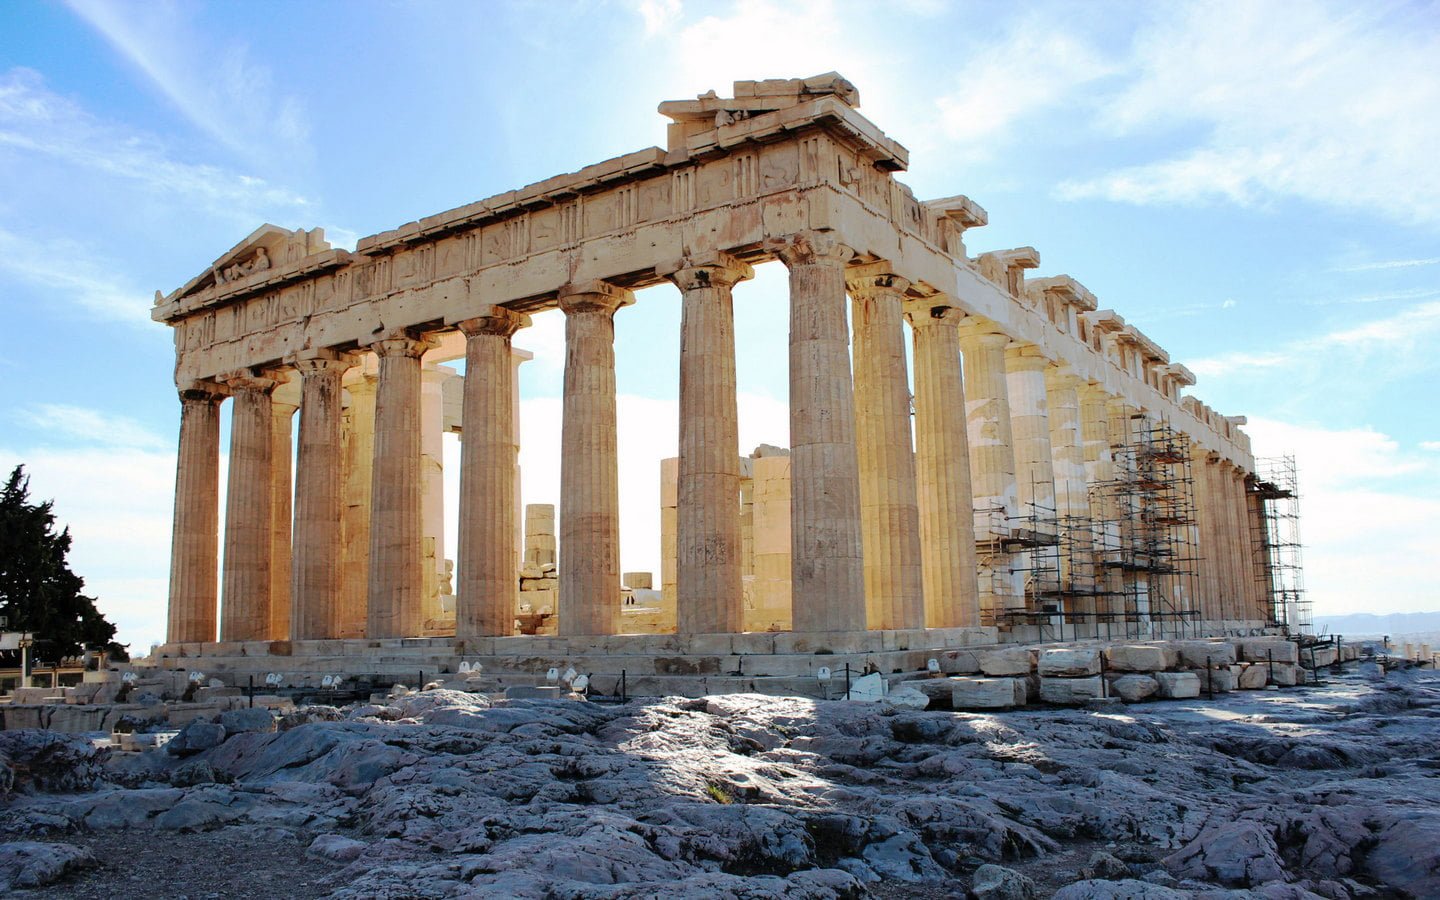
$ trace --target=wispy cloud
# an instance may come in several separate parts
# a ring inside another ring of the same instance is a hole
[[[1381,270],[1403,269],[1440,264],[1440,257],[1432,258],[1392,260],[1360,264],[1331,268],[1331,272],[1357,272]]]
[[[201,29],[192,28],[186,17],[195,9],[189,5],[162,0],[140,4],[117,4],[93,0],[67,0],[69,6],[137,67],[195,125],[255,165],[311,157],[307,122],[300,99],[285,91],[267,67],[251,60],[247,45],[237,40],[217,42]]]
[[[142,291],[127,284],[124,276],[117,275],[116,267],[105,264],[93,251],[72,240],[39,241],[25,238],[0,228],[0,272],[67,299],[79,308],[112,320],[153,327],[147,313],[153,300]]]
[[[1440,302],[1428,302],[1411,307],[1389,316],[1311,337],[1297,339],[1283,344],[1274,350],[1260,353],[1236,352],[1195,360],[1186,365],[1200,377],[1241,377],[1259,370],[1270,370],[1306,365],[1323,365],[1334,368],[1337,364],[1336,352],[1347,352],[1384,360],[1366,371],[1371,378],[1412,370],[1416,365],[1433,367],[1436,363],[1429,353],[1421,352],[1440,331]]]
[[[151,135],[101,121],[73,101],[49,90],[38,73],[19,67],[0,75],[0,149],[51,158],[80,168],[133,183],[145,189],[176,198],[239,222],[251,223],[275,212],[291,212],[309,205],[304,197],[255,177],[208,165],[194,165],[175,161],[160,142]]]
[[[168,448],[171,443],[137,421],[128,417],[115,415],[84,407],[60,404],[41,404],[20,410],[16,417],[51,436],[69,439],[73,443],[140,450],[156,450]]]
[[[1127,88],[1104,104],[1101,123],[1118,136],[1176,135],[1198,128],[1203,137],[1163,158],[1060,184],[1057,193],[1065,199],[1100,198],[1135,204],[1200,204],[1218,202],[1259,207],[1283,197],[1383,215],[1403,223],[1440,224],[1440,170],[1433,165],[1434,148],[1440,145],[1440,81],[1434,77],[1434,60],[1440,56],[1440,38],[1428,9],[1387,4],[1364,6],[1326,2],[1299,2],[1280,5],[1226,1],[1166,6],[1155,24],[1137,33]]]
[[[1083,91],[1090,83],[1116,72],[1117,66],[1081,40],[1028,19],[1017,24],[1003,41],[988,45],[968,59],[967,63],[949,80],[959,87],[935,101],[940,115],[939,123],[949,138],[975,154],[985,155],[1020,119],[1050,109]]]

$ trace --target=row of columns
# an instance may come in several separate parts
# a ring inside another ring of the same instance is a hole
[[[1108,476],[1101,397],[1067,372],[942,298],[908,298],[910,284],[882,262],[851,268],[852,251],[829,232],[803,232],[770,247],[788,268],[790,289],[791,563],[794,630],[821,631],[964,626],[1023,603],[1023,586],[976,554],[976,543],[1007,538],[1012,520],[1044,509],[1082,517],[1089,511],[1086,484]],[[208,641],[215,636],[219,400],[234,396],[221,640],[337,637],[344,600],[341,381],[355,355],[317,349],[287,360],[302,378],[293,508],[289,491],[290,415],[270,398],[280,375],[250,371],[183,391],[171,586],[170,639]],[[742,630],[742,555],[733,286],[751,276],[750,267],[721,253],[679,261],[665,275],[682,292],[676,575],[680,632],[722,633]],[[634,298],[624,289],[599,281],[566,286],[557,297],[566,319],[558,608],[561,634],[608,634],[619,630],[619,498],[613,315]],[[530,320],[520,313],[494,306],[488,314],[455,324],[466,336],[456,628],[460,636],[510,634],[517,578],[514,407],[511,337]],[[423,336],[398,332],[368,346],[380,359],[374,386],[374,447],[351,446],[352,456],[368,459],[370,524],[364,572],[367,637],[417,636],[423,627],[421,357],[430,344]],[[903,322],[913,326],[915,439],[912,447]],[[854,328],[854,369],[846,317],[847,294]]]

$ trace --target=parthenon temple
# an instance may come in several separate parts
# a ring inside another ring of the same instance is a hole
[[[566,663],[636,678],[707,676],[713,689],[739,678],[809,678],[818,665],[867,661],[883,672],[920,668],[938,650],[1003,642],[1260,634],[1288,621],[1264,548],[1266,504],[1281,491],[1258,475],[1241,417],[1222,415],[1189,394],[1193,373],[1069,275],[1030,277],[1042,256],[1030,246],[969,255],[964,239],[988,214],[965,195],[922,200],[894,176],[908,167],[908,151],[860,114],[857,88],[832,73],[807,79],[736,81],[732,95],[662,102],[668,146],[641,150],[359,239],[354,252],[332,247],[320,231],[263,226],[181,288],[157,297],[152,318],[173,327],[181,414],[166,643],[159,658],[202,660],[208,671],[410,671],[474,660],[515,675]],[[661,625],[626,635],[621,568],[614,326],[642,287],[671,284],[681,305],[678,458],[662,467]],[[559,558],[527,558],[518,464],[520,343],[533,314],[559,308],[565,320],[559,515],[532,530]],[[789,271],[789,439],[785,447],[739,447],[734,299],[759,265],[777,261]],[[444,432],[460,433],[457,560],[446,563],[439,446]],[[522,574],[554,587],[540,633],[518,634]],[[220,509],[221,417],[230,401],[225,509]]]

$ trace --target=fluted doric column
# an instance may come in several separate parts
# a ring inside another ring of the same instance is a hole
[[[1056,515],[1055,484],[1045,373],[1050,364],[1034,345],[1013,345],[1006,350],[1006,376],[1010,407],[1019,514],[1030,519],[1022,526],[1044,534],[1054,534],[1053,521]]]
[[[366,635],[370,540],[370,521],[372,501],[377,380],[374,362],[366,358],[366,363],[344,387],[350,401],[344,412],[342,483],[343,511],[341,535],[343,565],[337,615],[339,637],[361,637]]]
[[[270,566],[270,610],[268,638],[272,640],[288,639],[291,619],[292,513],[293,490],[292,479],[292,464],[294,449],[292,441],[292,422],[299,405],[277,401],[272,398],[271,471],[272,476]]]
[[[753,276],[752,267],[718,253],[687,260],[667,276],[683,292],[679,382],[679,451],[676,506],[677,631],[682,634],[733,633],[743,631],[742,558],[743,552],[739,510],[738,416],[732,286]]]
[[[968,440],[965,415],[965,395],[957,328],[964,312],[935,298],[907,301],[906,315],[913,331],[915,378],[915,459],[925,618],[927,627],[967,627],[980,625],[980,609],[976,576],[975,538]]]
[[[422,566],[421,357],[431,344],[426,340],[405,334],[388,337],[369,345],[379,358],[376,404],[370,528],[370,563],[367,587],[367,636],[373,638],[420,636],[424,623],[424,575]]]
[[[1081,379],[1067,366],[1048,366],[1044,373],[1048,407],[1057,517],[1062,534],[1068,534],[1069,553],[1062,553],[1060,559],[1062,585],[1068,590],[1082,594],[1094,587],[1094,570],[1092,566],[1091,515],[1086,479],[1085,452],[1078,389]],[[1078,602],[1074,611],[1083,614],[1093,613],[1095,609],[1090,598]]]
[[[244,371],[223,378],[232,393],[232,421],[230,437],[220,635],[223,642],[267,639],[270,625],[271,582],[270,555],[273,529],[272,512],[273,475],[271,470],[273,435],[271,394],[278,382]]]
[[[206,381],[182,386],[179,392],[182,407],[178,446],[167,630],[169,642],[206,642],[215,640],[218,608],[217,582],[219,517],[219,406],[226,394],[223,387]]]
[[[564,287],[559,293],[559,304],[566,316],[566,358],[563,390],[560,529],[559,542],[559,631],[565,635],[615,634],[619,627],[620,605],[618,447],[613,315],[621,307],[633,303],[633,294],[599,280]]]
[[[847,272],[847,288],[852,297],[855,418],[861,506],[863,565],[868,626],[873,629],[913,629],[925,626],[915,462],[910,425],[910,396],[904,349],[903,301],[910,282],[892,272],[888,263],[880,262]]]
[[[295,483],[291,594],[292,607],[291,636],[295,641],[338,637],[338,613],[341,578],[341,527],[342,505],[341,482],[341,377],[354,363],[351,357],[319,349],[294,358],[293,363],[303,379]]]
[[[467,340],[462,422],[457,584],[456,589],[456,637],[509,635],[513,632],[519,561],[513,545],[519,514],[513,485],[517,466],[514,401],[515,366],[511,358],[512,335],[530,322],[528,316],[495,306],[488,314],[457,323]]]
[[[986,322],[967,319],[959,328],[966,387],[966,404],[976,539],[988,546],[977,560],[980,603],[983,615],[992,616],[1023,607],[1023,593],[1011,571],[1010,557],[999,544],[1011,535],[1012,521],[1019,509],[1005,354],[1010,339]]]
[[[846,307],[845,266],[855,252],[830,232],[804,231],[774,245],[789,271],[790,303],[790,396],[792,507],[792,618],[795,631],[863,631],[866,627],[858,463]]]

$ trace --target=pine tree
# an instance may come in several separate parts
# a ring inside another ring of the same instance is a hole
[[[29,502],[29,482],[21,464],[12,471],[0,495],[0,615],[7,617],[9,630],[31,631],[44,658],[56,660],[78,654],[82,649],[103,650],[123,660],[124,648],[113,641],[116,629],[95,607],[95,598],[83,594],[84,580],[70,570],[66,558],[72,542],[68,527],[56,534],[53,502],[33,503]]]

